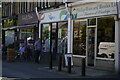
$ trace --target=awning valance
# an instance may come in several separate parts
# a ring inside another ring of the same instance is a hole
[[[2,30],[11,30],[16,28],[18,26],[14,26],[10,27],[2,28]]]
[[[29,29],[33,28],[37,26],[37,24],[31,24],[33,25],[28,25],[18,26],[14,26],[10,27],[2,28],[2,30],[6,30],[19,29]]]

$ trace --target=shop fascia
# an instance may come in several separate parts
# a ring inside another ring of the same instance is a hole
[[[29,12],[24,14],[19,14],[18,17],[18,24],[19,26],[17,28],[20,34],[20,38],[21,38],[21,34],[24,33],[30,33],[34,34],[34,31],[33,33],[31,32],[22,32],[21,28],[22,29],[33,29],[38,28],[38,23],[39,25],[38,21],[39,22],[37,14],[34,10],[33,12]],[[26,40],[23,40],[19,39],[19,42],[23,42]],[[34,42],[32,43],[34,43],[35,39],[30,41]]]
[[[76,6],[74,5],[75,6],[71,6],[72,4],[65,9],[64,10],[60,10],[48,12],[39,13],[40,15],[40,22],[41,20],[40,24],[55,22],[57,22],[67,20],[68,22],[68,48],[67,52],[70,53],[72,53],[73,45],[72,45],[73,43],[73,39],[72,41],[73,37],[72,35],[73,29],[73,20],[80,19],[85,19],[94,18],[106,16],[112,16],[110,15],[115,16],[113,17],[117,19],[118,18],[117,15],[118,15],[116,2],[93,2],[95,3],[87,2],[83,3],[85,4],[80,4]],[[119,62],[118,64],[119,59],[118,61],[119,58],[118,57],[119,50],[120,52],[119,48],[117,48],[116,51],[117,54],[115,55],[116,56],[114,57],[118,59],[115,59],[115,68],[117,71],[118,67]],[[117,34],[120,31],[115,31],[115,37],[116,35],[115,42],[115,43],[119,43],[118,41],[119,41],[117,37],[118,37]],[[120,22],[120,21],[115,21],[116,24],[115,25],[116,30],[120,30],[118,29],[117,29]],[[72,17],[69,17],[68,13],[72,13],[69,15]],[[117,44],[116,47],[119,47],[119,45]],[[67,16],[67,19],[65,19],[65,16]],[[41,31],[40,29],[39,31]],[[62,16],[64,17],[61,17]]]
[[[49,11],[39,13],[40,17],[40,24],[55,22],[66,21],[68,21],[68,35],[69,37],[67,38],[70,38],[67,40],[69,40],[68,42],[69,45],[67,46],[69,46],[68,51],[68,53],[72,53],[72,42],[73,44],[72,40],[70,40],[69,39],[72,39],[73,39],[72,33],[70,33],[74,30],[72,29],[73,25],[72,23],[74,22],[72,20],[83,18],[87,19],[86,18],[98,17],[102,16],[115,15],[117,14],[116,3],[114,2],[107,2],[109,3],[103,2],[105,3],[101,2],[98,2],[94,3],[96,2],[92,3],[90,1],[88,5],[88,3],[83,5],[83,4],[78,5],[80,6],[69,6],[65,8],[67,9],[60,9]],[[70,16],[72,17],[69,17],[69,13],[71,13]],[[40,30],[39,31],[40,33]]]
[[[87,4],[89,3],[86,4],[74,7],[72,7],[71,13],[72,13],[71,17],[72,15],[72,19],[83,18],[87,18],[98,17],[102,16],[115,15],[117,14],[117,7],[115,2],[106,2],[100,3],[102,2],[98,2],[94,3],[91,3]]]
[[[40,23],[42,24],[47,23],[58,22],[63,21],[67,21],[68,19],[68,14],[66,9],[64,8],[59,8],[61,9],[57,9],[50,11],[41,12],[39,13],[40,19]]]
[[[120,21],[120,16],[119,18],[120,14],[120,10],[119,12],[120,8],[120,1],[118,5],[118,1],[116,6],[116,2],[96,2],[92,3],[90,2],[86,4],[82,4],[75,6],[70,6],[72,7],[71,12],[71,20],[82,19],[97,18],[107,16],[112,16],[110,15],[114,16],[115,20],[115,42],[116,46],[114,47],[116,47],[115,62],[115,69],[118,73],[118,70],[120,73],[120,62],[119,64],[120,60],[119,62],[120,56],[119,58],[120,53],[120,49],[119,51],[120,45],[118,44],[120,44],[119,40],[120,42],[119,33],[120,35],[119,31],[120,33],[119,29]]]
[[[39,13],[40,15],[40,26],[42,24],[49,23],[53,23],[58,22],[67,21],[69,23],[68,20],[69,22],[68,17],[69,19],[69,13],[67,9],[65,8],[60,8],[62,9],[52,10],[54,11],[43,12]],[[70,25],[68,24],[68,30],[69,32],[68,33],[69,36],[68,36],[66,37],[70,38],[72,37],[68,37],[71,35],[69,33],[71,33],[70,29],[69,29]],[[70,45],[70,41],[69,40],[71,39],[67,39],[68,41],[67,42],[68,46],[72,47]],[[38,27],[40,27],[39,30],[40,28],[39,32],[41,33],[41,26]],[[67,51],[69,53],[70,49],[69,47]],[[40,38],[42,37],[40,36],[39,36]],[[69,55],[69,56],[70,56],[71,55]],[[73,64],[73,63],[72,62],[72,64]]]
[[[66,9],[64,8],[58,8],[60,9],[56,9],[47,11],[39,12],[40,21],[39,26],[39,33],[41,33],[41,24],[52,23],[64,21],[67,21],[68,19],[68,14]],[[41,35],[38,36],[41,38]]]

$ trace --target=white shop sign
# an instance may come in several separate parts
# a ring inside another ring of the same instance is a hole
[[[63,9],[61,10],[54,11],[52,12],[40,13],[40,19],[41,23],[53,22],[60,21],[68,20],[68,14],[66,9]]]
[[[114,2],[102,2],[104,3],[98,2],[100,3],[93,3],[82,5],[78,7],[73,7],[72,10],[72,19],[81,18],[91,17],[100,16],[106,15],[117,14],[117,10],[116,3]]]
[[[117,5],[118,13],[118,17],[120,20],[120,0],[117,0]]]

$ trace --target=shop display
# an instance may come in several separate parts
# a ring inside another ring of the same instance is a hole
[[[99,50],[98,54],[102,57],[109,58],[114,58],[115,50],[115,43],[109,42],[100,42],[99,46]]]

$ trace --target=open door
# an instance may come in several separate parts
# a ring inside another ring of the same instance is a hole
[[[87,66],[94,66],[95,60],[96,48],[95,49],[96,45],[96,41],[95,43],[96,39],[96,26],[87,26]]]

